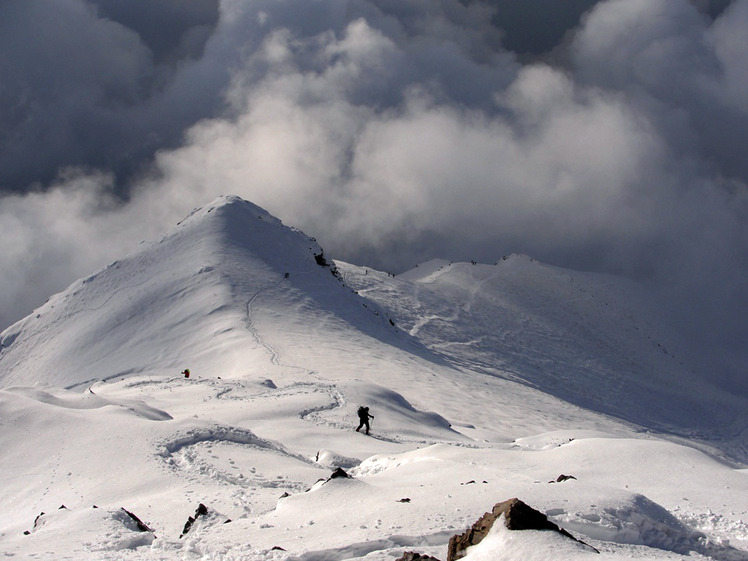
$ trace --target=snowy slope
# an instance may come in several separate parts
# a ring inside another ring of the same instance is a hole
[[[699,362],[699,354],[681,344],[671,313],[649,295],[645,287],[628,280],[607,275],[578,272],[545,265],[522,255],[511,255],[492,265],[431,261],[396,277],[343,263],[338,264],[346,282],[387,309],[403,329],[456,366],[529,385],[581,407],[605,413],[647,429],[705,441],[743,459],[748,459],[747,435],[743,432],[748,424],[748,400],[710,384],[709,368]]]
[[[317,265],[314,257],[323,253],[317,243],[299,231],[286,227],[258,206],[228,196],[194,212],[164,238],[80,281],[53,297],[35,313],[6,330],[1,336],[0,373],[1,385],[42,383],[71,387],[85,385],[93,381],[158,368],[180,371],[187,363],[205,373],[241,374],[234,369],[253,363],[257,354],[264,356],[266,349],[253,340],[252,307],[264,302],[276,303],[268,313],[283,314],[283,307],[299,306],[322,322],[336,315],[375,336],[386,336],[386,330],[371,325],[386,323],[352,302],[355,297],[331,276],[331,269]]]
[[[736,448],[740,401],[732,402],[707,385],[672,392],[670,375],[696,376],[671,365],[687,360],[673,347],[660,351],[662,322],[634,292],[612,278],[607,293],[599,279],[552,269],[518,258],[493,266],[431,264],[399,278],[339,263],[343,284],[315,241],[241,199],[225,196],[194,212],[162,239],[73,285],[0,336],[0,489],[0,551],[11,558],[296,560],[393,559],[410,549],[445,559],[448,537],[465,529],[496,502],[518,496],[603,552],[596,559],[748,559],[748,474],[700,452],[685,435],[681,444],[656,437],[660,429],[683,435],[703,430]],[[541,532],[510,534],[497,530],[466,559],[581,559],[591,553]],[[648,412],[648,391],[684,396],[684,408],[697,404],[699,395],[719,398],[723,411],[695,424],[685,415]],[[369,404],[374,418],[370,437],[354,431],[358,404]],[[618,306],[636,302],[645,308],[621,325]],[[202,502],[209,509],[183,537],[184,524]],[[619,403],[642,402],[633,419],[620,414]],[[123,508],[137,515],[152,531],[141,532]],[[353,479],[326,479],[340,465]],[[561,473],[575,475],[574,480],[549,485]],[[586,386],[597,395],[578,399],[579,389]],[[640,368],[663,368],[647,380]],[[594,299],[571,300],[594,289]],[[178,374],[186,366],[193,371],[189,380]]]

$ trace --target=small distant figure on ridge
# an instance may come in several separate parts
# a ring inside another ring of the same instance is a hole
[[[370,429],[369,419],[374,419],[374,416],[369,414],[369,407],[360,406],[357,412],[360,422],[358,427],[356,428],[356,432],[359,432],[361,428],[365,426],[365,434],[369,435]]]
[[[189,367],[182,372],[185,378],[189,378],[190,376],[190,372]]]

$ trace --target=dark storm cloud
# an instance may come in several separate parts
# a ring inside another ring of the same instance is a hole
[[[566,0],[562,2],[555,0],[526,0],[519,2],[515,0],[493,0],[488,3],[494,8],[492,23],[502,31],[504,38],[503,42],[506,48],[520,54],[528,53],[538,55],[552,50],[561,43],[566,33],[577,26],[583,14],[595,5],[600,0]],[[465,4],[471,4],[469,0]]]
[[[179,13],[173,2],[100,2],[98,8],[81,0],[5,0],[0,7],[0,191],[23,191],[31,184],[48,184],[65,166],[82,166],[108,169],[121,178],[132,174],[159,148],[176,144],[184,128],[199,118],[212,114],[227,78],[186,88],[175,74],[179,66],[199,55],[218,14],[212,15],[207,2],[187,2]],[[171,31],[158,32],[151,26],[171,24]],[[129,7],[127,13],[114,9],[116,5]],[[111,13],[112,19],[105,18],[102,13]]]
[[[491,21],[502,33],[504,46],[511,51],[521,54],[541,55],[552,50],[561,44],[566,34],[577,27],[583,15],[602,0],[489,0],[485,2],[495,10]],[[732,0],[690,0],[698,10],[714,19],[725,10]],[[463,0],[467,6],[476,0]]]
[[[0,179],[6,187],[41,181],[38,192],[0,199],[0,231],[15,249],[3,254],[3,319],[17,318],[29,303],[51,291],[53,279],[71,280],[178,221],[188,210],[226,192],[241,195],[318,238],[331,256],[395,271],[432,257],[490,262],[517,250],[558,265],[627,275],[654,284],[682,314],[683,336],[708,353],[722,382],[744,388],[746,320],[748,260],[748,167],[740,151],[748,139],[748,0],[727,2],[700,0],[513,1],[403,0],[239,1],[206,2],[140,1],[127,4],[110,0],[32,0],[2,4],[2,54],[3,151],[0,155]],[[44,283],[28,281],[46,270]],[[127,190],[127,204],[112,195]]]
[[[110,19],[134,31],[151,51],[157,62],[174,62],[187,58],[197,58],[201,56],[204,45],[218,21],[219,13],[219,4],[218,0],[134,0],[123,2],[119,0],[90,0],[91,4],[97,8],[98,17]]]

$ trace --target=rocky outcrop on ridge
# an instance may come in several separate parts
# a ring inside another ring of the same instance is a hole
[[[464,533],[451,538],[448,546],[447,561],[455,561],[465,557],[467,548],[481,542],[490,531],[496,521],[504,515],[504,525],[510,530],[549,530],[557,532],[592,549],[589,545],[576,539],[572,535],[549,520],[546,515],[536,510],[517,498],[513,498],[496,504],[491,511],[486,513],[474,523],[472,527]]]

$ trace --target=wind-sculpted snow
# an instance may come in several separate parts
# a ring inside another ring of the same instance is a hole
[[[315,455],[315,462],[328,468],[333,469],[340,467],[340,468],[349,469],[354,467],[361,463],[359,459],[344,456],[334,451],[326,449],[322,449]]]
[[[58,389],[55,393],[34,388],[18,387],[8,388],[7,391],[51,406],[73,409],[97,409],[110,406],[123,408],[142,418],[155,421],[165,421],[173,418],[166,412],[150,406],[141,400],[129,399],[114,401],[102,398],[96,395],[90,389],[82,394]]]
[[[719,561],[742,561],[748,557],[746,553],[730,546],[729,541],[720,539],[712,540],[696,528],[687,523],[693,523],[693,519],[680,520],[666,509],[640,494],[629,494],[606,489],[594,503],[589,505],[588,509],[568,513],[562,509],[553,509],[548,513],[558,523],[570,531],[580,533],[599,541],[623,544],[642,545],[684,555],[689,555],[695,552]]]
[[[75,534],[82,546],[95,555],[106,558],[118,552],[133,554],[137,548],[151,546],[157,537],[151,532],[141,531],[134,520],[121,508],[98,508],[90,507],[82,509],[61,508],[39,516],[30,532],[44,534],[50,539],[63,541],[71,533]],[[49,553],[41,551],[35,555],[30,552],[30,558]]]
[[[597,540],[647,546],[685,554],[698,548],[700,541],[704,539],[704,535],[687,526],[665,509],[642,495],[618,492],[607,489],[586,509],[568,513],[562,509],[550,509],[549,514],[561,525],[573,532],[579,532]]]
[[[287,561],[340,561],[370,557],[372,553],[392,551],[400,551],[404,549],[412,550],[442,544],[446,538],[447,542],[452,534],[448,532],[440,532],[427,536],[413,536],[393,535],[381,540],[351,544],[343,547],[305,553],[297,557],[291,557]]]

